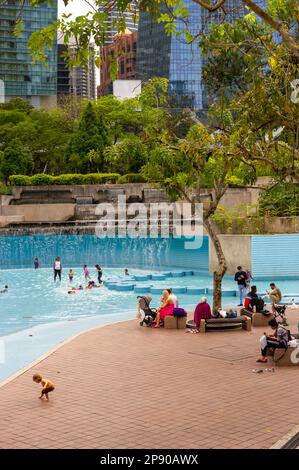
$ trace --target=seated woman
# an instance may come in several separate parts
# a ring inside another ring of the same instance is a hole
[[[209,319],[214,318],[213,314],[212,314],[210,306],[207,301],[207,297],[202,297],[200,302],[196,307],[194,313],[194,320],[196,327],[196,329],[197,333],[200,325],[200,321],[203,319]]]
[[[289,331],[281,325],[277,323],[276,319],[271,319],[268,324],[274,331],[274,335],[266,335],[266,333],[260,338],[261,352],[261,358],[258,359],[257,362],[266,363],[267,361],[266,355],[267,353],[267,348],[287,348],[289,339]]]
[[[157,310],[156,323],[155,328],[161,327],[160,326],[160,320],[164,320],[165,316],[174,314],[173,313],[174,307],[175,307],[173,299],[169,296],[169,292],[167,290],[163,290],[162,292],[162,296],[161,300],[162,304]]]

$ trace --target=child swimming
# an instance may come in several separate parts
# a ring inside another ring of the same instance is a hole
[[[81,285],[80,284],[78,288],[74,287],[71,288],[68,292],[68,294],[73,294],[77,291],[79,291],[83,290],[83,286]]]
[[[55,387],[53,383],[49,380],[44,378],[39,374],[34,374],[33,376],[33,380],[35,383],[39,383],[41,384],[43,388],[42,387],[41,395],[38,397],[41,399],[45,399],[47,402],[49,399],[47,394],[53,391],[54,391]]]

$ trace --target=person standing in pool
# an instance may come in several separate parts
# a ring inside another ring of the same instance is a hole
[[[70,269],[68,275],[70,283],[71,282],[73,281],[74,274],[72,269]]]
[[[38,257],[35,257],[34,260],[34,266],[35,270],[39,268],[39,261]]]
[[[89,279],[89,280],[91,279],[90,276],[89,270],[87,265],[85,265],[84,264],[83,269],[84,276],[86,280]]]
[[[100,266],[101,265],[96,264],[98,265],[95,265],[96,271],[97,271],[98,279],[98,283],[101,284],[102,284],[102,270]]]
[[[54,280],[55,282],[58,275],[60,282],[61,280],[62,266],[61,261],[59,256],[57,256],[54,263],[53,267],[54,273]]]

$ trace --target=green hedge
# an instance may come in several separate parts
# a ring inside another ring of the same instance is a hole
[[[145,178],[140,174],[132,173],[130,173],[119,177],[117,182],[120,184],[131,183],[142,183],[146,182]]]
[[[10,176],[9,181],[11,185],[16,186],[27,186],[32,185],[36,186],[47,185],[72,185],[95,184],[116,183],[121,176],[117,173],[96,173],[94,174],[88,174],[84,175],[80,174],[66,174],[57,176],[53,176],[45,174],[38,174],[31,176],[20,175],[16,175]]]

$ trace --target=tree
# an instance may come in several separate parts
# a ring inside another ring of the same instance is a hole
[[[78,126],[75,130],[70,142],[68,151],[70,156],[69,161],[80,170],[84,172],[93,171],[98,171],[102,170],[103,164],[103,152],[109,141],[108,138],[108,133],[101,114],[97,113],[92,103],[88,102],[87,106],[86,106],[79,121]],[[94,164],[94,160],[88,157],[91,151],[95,151],[100,158],[101,159],[97,159],[96,166]]]
[[[1,162],[0,171],[6,182],[9,177],[14,174],[29,174],[32,168],[33,162],[32,156],[28,148],[22,145],[21,141],[17,139],[13,139],[5,149],[2,156]]]
[[[29,47],[33,56],[34,60],[43,61],[47,60],[46,50],[55,39],[55,32],[58,28],[64,35],[66,45],[72,35],[75,39],[78,47],[77,56],[73,59],[75,63],[79,61],[87,63],[89,43],[92,37],[96,46],[100,47],[104,44],[107,31],[106,24],[109,11],[112,4],[119,11],[115,23],[119,32],[124,32],[126,28],[125,12],[132,11],[131,0],[114,0],[111,4],[110,0],[96,0],[92,3],[87,0],[81,0],[82,3],[89,5],[90,9],[89,14],[79,16],[71,20],[68,15],[64,15],[59,21],[33,34],[29,41]],[[299,47],[292,31],[293,24],[297,24],[299,7],[296,0],[269,0],[264,6],[252,0],[241,0],[241,6],[245,7],[249,13],[253,12],[271,33],[276,32],[279,36],[285,47],[293,57],[299,59]],[[135,16],[137,21],[138,11],[149,11],[154,20],[165,23],[165,29],[170,34],[175,32],[175,22],[179,17],[183,20],[187,29],[181,33],[188,33],[188,39],[190,43],[202,33],[200,24],[198,32],[194,35],[189,32],[188,27],[189,12],[182,0],[138,0],[136,4]],[[229,0],[191,0],[210,13],[212,18],[215,13],[222,15],[225,22],[225,17],[230,11]],[[44,4],[48,0],[28,0],[35,6]],[[16,32],[20,31],[20,21],[16,22]],[[73,0],[64,0],[65,5],[71,4]],[[99,14],[99,6],[103,10]],[[0,0],[0,5],[4,1]],[[23,4],[25,0],[20,0]]]
[[[143,165],[146,163],[147,157],[147,150],[146,146],[142,142],[138,136],[130,135],[125,138],[120,142],[112,146],[106,148],[104,155],[105,162],[110,173],[111,172],[118,172],[123,174],[132,173],[138,173]]]

